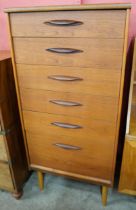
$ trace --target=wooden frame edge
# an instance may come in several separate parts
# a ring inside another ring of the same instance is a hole
[[[32,7],[12,8],[8,8],[4,9],[4,12],[8,13],[15,12],[13,13],[18,12],[39,12],[54,11],[58,11],[75,10],[92,10],[97,9],[95,10],[108,9],[129,9],[131,8],[131,4],[129,3],[120,3],[108,4],[105,3],[101,4],[92,4],[76,5],[72,5],[58,6],[54,6],[38,7]]]
[[[118,103],[119,105],[118,114],[119,112],[117,122],[116,135],[115,140],[116,140],[115,144],[114,149],[116,152],[116,153],[113,159],[113,164],[112,171],[115,171],[116,162],[117,154],[117,149],[119,137],[120,126],[121,118],[121,114],[123,102],[123,98],[121,97],[123,97],[124,87],[125,76],[126,64],[127,51],[128,43],[128,37],[129,23],[130,9],[127,9],[126,14],[125,28],[124,35],[125,38],[124,39],[123,51],[122,66],[121,74],[120,89],[119,101]],[[115,173],[116,172],[112,173],[112,182],[113,184],[114,180]]]
[[[23,134],[24,142],[26,151],[28,166],[30,162],[29,157],[28,150],[27,146],[26,135],[24,127],[24,123],[22,111],[21,102],[19,89],[18,84],[18,80],[16,71],[15,56],[13,43],[13,39],[11,33],[11,29],[10,14],[8,14],[8,26],[9,34],[10,42],[11,56],[13,68],[14,79],[16,92],[17,97],[17,101],[18,105],[20,118],[21,122],[21,125]]]
[[[86,181],[94,183],[94,184],[99,183],[99,185],[104,185],[108,187],[111,187],[111,182],[109,180],[105,180],[98,178],[96,178],[84,175],[77,174],[70,172],[68,172],[57,169],[50,168],[36,165],[35,164],[31,164],[31,167],[32,169],[38,171],[36,170],[43,171],[45,174],[46,172],[54,174],[59,174],[61,176],[68,177],[79,180]]]

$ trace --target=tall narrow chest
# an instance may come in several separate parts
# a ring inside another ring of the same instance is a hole
[[[118,4],[106,5],[87,5],[77,6],[26,8],[7,9],[8,15],[13,58],[15,78],[23,130],[25,139],[29,165],[33,170],[53,172],[71,177],[91,181],[106,186],[112,186],[114,177],[120,120],[125,70],[129,11],[130,5],[126,4]],[[42,180],[42,175],[39,171],[39,179]]]

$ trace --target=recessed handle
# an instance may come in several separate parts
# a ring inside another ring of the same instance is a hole
[[[83,23],[84,22],[73,20],[49,20],[51,21],[47,21],[43,23],[49,25],[54,26],[73,26],[82,25]]]
[[[84,80],[82,78],[70,76],[58,75],[52,75],[47,77],[49,78],[49,79],[61,81],[77,81]]]
[[[62,128],[73,129],[79,129],[83,127],[78,125],[66,123],[58,122],[52,122],[51,125],[54,125]]]
[[[60,143],[55,143],[57,144],[52,144],[63,149],[68,150],[81,150],[81,148],[76,146],[69,145]]]
[[[58,105],[71,107],[72,106],[81,106],[83,105],[77,102],[66,101],[60,100],[50,100],[49,102],[53,103]]]
[[[82,50],[72,48],[48,48],[45,50],[53,53],[65,54],[69,54],[80,53],[84,51]]]

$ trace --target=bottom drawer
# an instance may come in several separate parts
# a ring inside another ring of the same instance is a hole
[[[8,164],[0,162],[0,188],[4,189],[13,190],[14,188],[11,175],[9,166],[8,165]]]
[[[30,164],[33,165],[45,167],[63,171],[77,174],[92,177],[99,178],[97,179],[111,180],[113,154],[109,152],[111,150],[106,150],[104,155],[104,147],[99,146],[94,143],[85,143],[83,139],[77,139],[66,136],[59,135],[53,134],[42,135],[38,133],[32,132],[27,131],[27,141],[30,158]]]

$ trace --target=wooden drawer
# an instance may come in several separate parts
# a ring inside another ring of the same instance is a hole
[[[64,67],[36,65],[26,65],[18,64],[17,67],[17,72],[19,81],[19,85],[21,88],[25,88],[40,89],[47,90],[60,91],[71,92],[96,95],[107,96],[111,96],[118,97],[119,95],[120,82],[121,70],[109,69],[108,70],[104,69],[81,68],[71,67]],[[52,76],[60,76],[58,75],[64,76],[61,81],[58,77],[58,80],[53,79]],[[70,77],[71,81],[67,81],[67,77]],[[73,77],[73,82],[72,80]]]
[[[25,130],[36,131],[45,135],[48,133],[52,133],[64,135],[74,137],[72,138],[79,137],[84,137],[84,139],[91,141],[93,141],[97,139],[100,139],[104,141],[107,139],[112,142],[114,142],[115,136],[116,125],[108,122],[95,120],[90,119],[90,118],[86,119],[68,116],[60,115],[49,114],[36,112],[27,111],[23,111]]]
[[[14,38],[13,43],[14,41],[15,57],[16,63],[29,64],[42,64],[54,66],[73,66],[88,67],[106,69],[117,69],[117,70],[121,69],[122,65],[123,41],[123,39],[95,39],[85,38],[87,39],[79,38],[23,38]]]
[[[98,145],[97,143],[86,141],[82,139],[78,138],[70,138],[66,136],[58,135],[59,136],[53,135],[47,135],[45,136],[28,132],[27,133],[27,137],[28,147],[30,158],[30,165],[36,165],[55,169],[79,174],[103,179],[111,179],[111,173],[113,153],[111,146],[107,147],[105,143]],[[70,149],[71,147],[72,145],[72,149]]]
[[[0,135],[0,160],[7,161],[8,159],[5,145],[4,140],[4,136]]]
[[[14,188],[11,175],[9,166],[8,165],[8,164],[0,162],[0,188],[4,189],[13,190]]]
[[[22,107],[23,110],[29,110],[56,114],[60,114],[79,117],[84,118],[96,119],[113,122],[116,122],[117,114],[118,99],[113,97],[108,97],[98,96],[86,94],[82,94],[63,92],[48,91],[33,89],[21,89],[20,91],[21,95]]]
[[[76,37],[109,38],[124,38],[125,16],[126,16],[125,11],[117,10],[119,11],[112,10],[108,11],[104,10],[102,11],[57,11],[51,12],[19,13],[15,13],[11,14],[11,22],[12,34],[13,36],[22,37]]]

